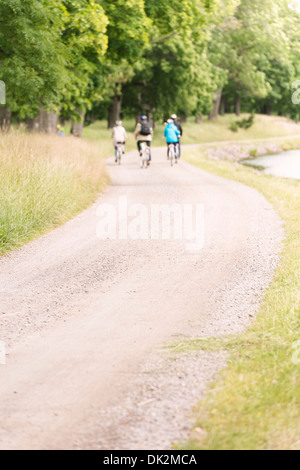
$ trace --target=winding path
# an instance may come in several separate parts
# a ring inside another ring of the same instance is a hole
[[[154,149],[152,165],[146,170],[139,169],[136,152],[126,155],[120,168],[108,160],[112,184],[96,204],[69,223],[0,260],[0,340],[6,343],[6,365],[0,365],[0,449],[166,449],[176,440],[186,438],[190,423],[189,414],[202,392],[225,362],[223,355],[198,353],[186,355],[174,362],[162,347],[177,340],[240,332],[248,325],[259,306],[264,290],[270,281],[277,263],[282,233],[281,222],[268,202],[253,189],[210,175],[183,162],[171,168],[165,157],[165,149]],[[187,204],[204,208],[203,228],[205,237],[202,250],[187,250],[186,240],[141,240],[99,239],[99,208],[117,208],[125,196],[129,208],[138,203],[149,215],[153,204]]]

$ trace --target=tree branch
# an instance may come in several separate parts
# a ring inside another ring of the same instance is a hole
[[[174,31],[174,32],[168,35],[160,37],[160,38],[153,40],[151,40],[151,43],[155,43],[164,41],[170,39],[176,35],[177,33],[177,31]]]

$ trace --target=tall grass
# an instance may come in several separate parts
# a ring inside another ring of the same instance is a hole
[[[89,205],[108,181],[103,158],[97,145],[87,141],[69,137],[65,137],[38,135],[14,131],[0,135],[0,255],[63,223],[81,211]]]

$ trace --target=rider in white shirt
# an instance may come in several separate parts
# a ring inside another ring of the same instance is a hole
[[[127,134],[125,129],[122,125],[122,121],[117,121],[112,134],[113,142],[115,149],[115,161],[117,161],[117,146],[118,144],[122,144],[123,155],[125,152],[125,146],[127,138]]]

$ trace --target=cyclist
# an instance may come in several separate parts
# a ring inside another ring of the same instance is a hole
[[[175,147],[175,151],[178,156],[178,146],[179,142],[180,132],[174,123],[173,119],[169,119],[167,122],[167,126],[165,127],[164,136],[166,139],[168,150],[167,155],[169,159],[169,148],[172,143]]]
[[[177,115],[176,114],[172,114],[171,118],[176,126],[180,132],[180,136],[178,144],[178,158],[182,157],[181,156],[181,138],[183,135],[183,131],[182,127],[180,123],[177,119]]]
[[[117,162],[117,149],[118,144],[122,144],[122,150],[124,155],[125,151],[125,146],[127,138],[127,134],[125,129],[122,125],[122,121],[116,121],[116,125],[114,126],[112,135],[114,148],[115,148],[115,162]]]
[[[147,116],[143,115],[140,118],[140,122],[137,124],[136,129],[134,134],[135,138],[137,141],[137,145],[140,156],[142,156],[142,150],[141,146],[143,142],[148,146],[150,150],[149,155],[149,160],[148,165],[150,164],[151,158],[151,144],[153,136],[153,130],[149,122],[148,121]]]

